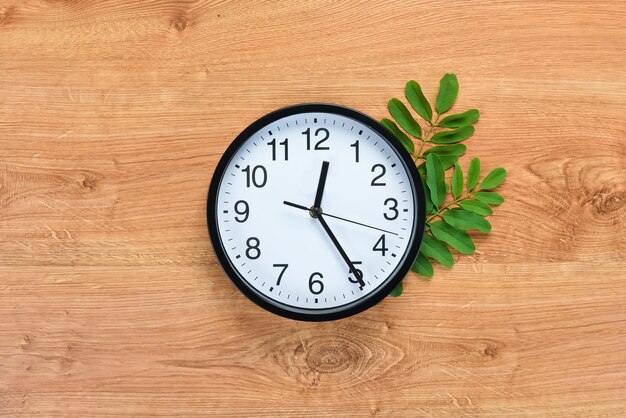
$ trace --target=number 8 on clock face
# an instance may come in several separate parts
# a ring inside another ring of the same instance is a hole
[[[214,172],[207,203],[207,221],[210,235],[218,260],[233,283],[256,304],[272,312],[293,319],[316,321],[337,319],[352,315],[371,307],[388,295],[407,273],[419,250],[425,225],[424,191],[420,176],[412,159],[393,135],[372,118],[354,110],[330,104],[303,104],[281,109],[259,119],[242,132],[227,149]]]

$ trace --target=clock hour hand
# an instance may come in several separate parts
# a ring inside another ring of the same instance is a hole
[[[351,272],[355,277],[358,281],[361,290],[365,285],[362,277],[362,273],[356,269],[354,265],[340,244],[330,228],[324,219],[322,213],[317,213],[317,218],[335,246],[344,260],[347,264]]]
[[[321,208],[321,203],[327,176],[329,167],[329,162],[325,160],[322,164],[317,190],[314,202],[313,207],[318,209]]]
[[[397,233],[380,228],[369,225],[355,221],[351,220],[328,213],[322,212],[325,216],[337,219],[362,226],[376,230],[394,235],[399,235]],[[287,201],[282,202],[288,206],[307,211],[312,212],[313,208],[308,208],[302,205],[297,204]]]

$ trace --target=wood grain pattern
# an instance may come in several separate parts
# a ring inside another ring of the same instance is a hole
[[[626,260],[625,208],[626,200],[626,5],[622,2],[354,2],[100,1],[0,0],[0,416],[98,415],[277,416],[620,416],[626,415]],[[501,190],[508,200],[491,219],[495,230],[488,236],[477,236],[477,254],[459,257],[453,270],[438,269],[431,283],[409,276],[402,298],[388,300],[356,317],[332,323],[312,324],[284,320],[258,309],[237,292],[218,267],[205,230],[205,197],[214,166],[231,139],[255,118],[283,105],[308,101],[337,102],[383,118],[388,98],[401,95],[405,80],[418,79],[432,99],[440,76],[447,71],[458,73],[462,92],[454,109],[480,108],[481,118],[467,155],[479,155],[487,169],[504,164],[510,175]]]

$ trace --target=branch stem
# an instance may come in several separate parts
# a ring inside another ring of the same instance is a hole
[[[452,206],[455,205],[459,206],[459,202],[466,199],[470,197],[470,194],[467,194],[460,196],[451,202],[444,206],[438,209],[437,212],[432,215],[428,218],[426,222],[429,223],[435,218],[438,216],[441,217],[441,213],[448,209]]]
[[[437,115],[437,117],[434,123],[427,121],[429,123],[430,127],[428,131],[421,139],[422,143],[419,148],[414,159],[414,162],[418,162],[416,161],[421,158],[423,159],[422,152],[426,143],[430,142],[431,137],[430,137],[439,120],[439,115]]]

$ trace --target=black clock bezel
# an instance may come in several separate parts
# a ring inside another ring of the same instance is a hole
[[[228,147],[215,168],[209,188],[206,210],[208,231],[217,258],[225,273],[237,288],[253,302],[264,309],[281,316],[296,320],[317,322],[341,319],[357,314],[375,305],[384,299],[400,282],[409,271],[419,252],[425,228],[425,198],[422,180],[413,160],[398,139],[382,125],[372,118],[354,109],[339,105],[324,103],[304,103],[284,107],[259,118],[240,133]],[[284,304],[268,297],[255,289],[241,276],[228,257],[222,242],[217,224],[217,193],[226,168],[241,145],[260,129],[280,119],[297,114],[319,112],[335,114],[353,119],[367,126],[386,140],[397,153],[409,175],[413,192],[416,215],[410,242],[402,259],[392,274],[387,278],[385,283],[367,295],[350,303],[332,308],[316,309],[299,308]]]

